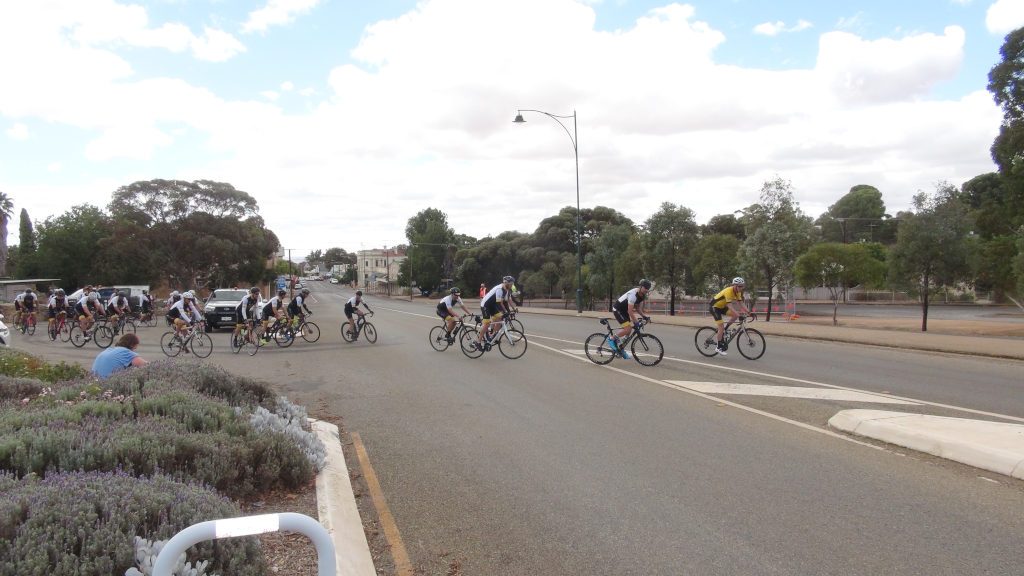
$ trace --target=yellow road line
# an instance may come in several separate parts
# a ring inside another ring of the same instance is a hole
[[[376,509],[386,538],[389,544],[398,576],[414,576],[414,572],[409,559],[396,524],[387,504],[378,480],[369,460],[367,453],[358,433],[351,433],[358,459],[372,499]]]

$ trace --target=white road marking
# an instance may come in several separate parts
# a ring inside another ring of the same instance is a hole
[[[874,403],[919,405],[911,401],[858,391],[837,389],[750,384],[684,381],[669,380],[670,383],[688,389],[710,394],[728,394],[766,396],[789,398],[799,398],[823,400],[869,402]]]

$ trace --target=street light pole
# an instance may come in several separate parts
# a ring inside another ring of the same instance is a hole
[[[521,112],[533,112],[542,114],[554,120],[565,130],[571,141],[574,150],[576,170],[576,195],[577,211],[576,218],[577,270],[577,285],[576,298],[578,315],[582,314],[583,307],[582,302],[582,246],[581,217],[579,183],[578,135],[575,109],[571,116],[565,115],[555,115],[544,111],[532,109],[519,109],[513,123],[526,123]],[[567,127],[560,119],[567,119],[572,117],[574,130],[570,133]]]

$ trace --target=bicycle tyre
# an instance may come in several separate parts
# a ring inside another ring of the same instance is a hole
[[[204,331],[200,331],[192,337],[190,344],[190,349],[195,356],[199,358],[205,358],[209,357],[213,349],[213,342],[210,336]]]
[[[446,327],[442,325],[443,326],[434,326],[430,331],[428,337],[430,344],[435,351],[444,352],[449,346],[449,345],[446,335]]]
[[[630,348],[634,359],[643,366],[655,366],[662,360],[664,353],[663,345],[659,338],[651,334],[637,334],[632,343]]]
[[[69,332],[69,339],[73,346],[80,348],[84,346],[87,340],[85,338],[85,334],[79,325],[75,325]]]
[[[321,333],[318,325],[313,322],[305,322],[300,325],[301,332],[301,336],[306,342],[313,343],[319,340]]]
[[[245,342],[246,336],[240,332],[237,334],[232,334],[230,342],[230,346],[233,353],[238,354],[243,347]]]
[[[508,322],[509,328],[517,330],[525,335],[525,329],[521,321],[517,319],[513,319]]]
[[[764,337],[757,329],[747,328],[738,333],[733,341],[737,350],[746,358],[750,360],[755,360],[760,358],[764,353],[766,349],[766,342]]]
[[[477,342],[479,333],[477,329],[473,328],[465,328],[460,335],[460,347],[465,355],[470,358],[478,358],[483,355],[484,351],[481,349],[472,347],[473,343]]]
[[[52,323],[48,322],[47,331],[47,335],[50,341],[56,341],[58,335],[57,328],[57,322],[55,321]]]
[[[160,341],[161,349],[166,356],[171,357],[175,357],[180,354],[182,347],[180,339],[177,338],[176,332],[171,331],[163,334]]]
[[[28,335],[34,335],[36,328],[36,322],[34,316],[30,316],[26,324],[26,331]]]
[[[587,337],[584,344],[584,350],[587,358],[596,364],[603,365],[610,363],[617,354],[612,350],[607,341],[607,334],[595,333]]]
[[[505,331],[500,331],[496,337],[498,341],[498,348],[502,355],[509,359],[517,359],[521,357],[525,354],[528,344],[527,340],[524,333],[518,330],[507,328],[507,336]]]
[[[375,327],[372,323],[366,322],[362,329],[362,333],[367,341],[372,344],[377,342],[377,333]]]
[[[354,342],[356,335],[351,332],[350,322],[346,321],[341,324],[340,330],[343,341],[348,342]]]
[[[246,354],[250,356],[254,356],[259,350],[260,346],[257,342],[256,335],[250,332],[244,339],[243,342],[242,349],[245,350]]]
[[[294,339],[293,335],[287,327],[280,327],[274,330],[273,337],[279,347],[286,348],[290,346],[294,343]]]
[[[122,329],[122,334],[133,333],[137,333],[137,327],[135,321],[131,319],[126,320]]]
[[[707,357],[714,357],[717,353],[717,328],[709,327],[702,327],[695,333],[695,345],[699,353]]]
[[[108,326],[97,326],[94,331],[93,338],[98,347],[104,349],[109,347],[113,342],[114,337],[113,332]]]

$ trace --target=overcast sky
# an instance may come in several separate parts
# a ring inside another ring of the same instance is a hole
[[[9,244],[18,243],[17,215],[24,207],[36,223],[85,202],[105,209],[114,190],[132,182],[159,178],[225,181],[255,197],[268,226],[295,255],[336,246],[352,251],[403,243],[407,219],[429,206],[444,211],[456,232],[480,238],[510,230],[533,232],[542,219],[576,203],[574,140],[578,143],[580,204],[611,206],[641,224],[666,201],[694,209],[699,223],[756,203],[763,182],[778,175],[791,182],[803,210],[815,218],[856,184],[880,188],[890,215],[909,207],[912,194],[995,170],[989,151],[1002,117],[985,85],[1006,33],[1024,24],[1024,0],[811,1],[703,0],[693,2],[533,0],[161,0],[133,3],[110,0],[34,0],[0,2],[0,188],[15,204]],[[542,113],[524,112],[526,124],[512,124],[518,109],[535,109],[563,116],[564,129]]]

